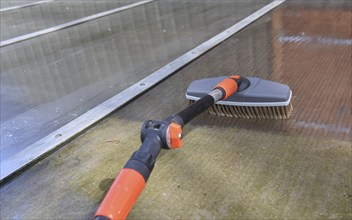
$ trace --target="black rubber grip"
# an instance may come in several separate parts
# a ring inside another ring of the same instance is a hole
[[[181,117],[185,125],[187,123],[204,111],[208,108],[212,106],[215,102],[214,98],[210,95],[207,95],[198,100],[194,103],[178,113],[176,114],[180,117]]]

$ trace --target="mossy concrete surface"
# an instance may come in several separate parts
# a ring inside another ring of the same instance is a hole
[[[233,128],[220,128],[216,126],[190,125],[184,141],[184,147],[178,150],[162,151],[152,174],[144,191],[129,215],[130,219],[173,219],[177,218],[188,219],[279,219],[286,218],[347,219],[351,218],[351,143],[333,140],[283,135]],[[140,123],[111,117],[34,166],[1,188],[1,219],[91,219],[94,213],[116,174],[139,145],[139,130]]]

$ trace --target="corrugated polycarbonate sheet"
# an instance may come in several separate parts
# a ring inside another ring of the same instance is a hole
[[[95,1],[97,2],[89,1],[54,1],[49,3],[38,5],[33,7],[29,7],[1,13],[1,24],[1,41],[7,40],[16,37],[27,34],[57,25],[84,17],[90,15],[136,2],[137,1]]]
[[[1,129],[2,137],[1,142],[2,158],[6,158],[20,151],[49,134],[70,121],[158,69],[172,60],[223,30],[262,6],[266,2],[224,2],[220,3],[210,2],[187,2],[159,1],[128,10],[93,21],[26,41],[1,48]]]
[[[110,15],[139,6],[145,4],[149,3],[155,0],[144,0],[129,4],[122,2],[116,2],[115,6],[119,5],[119,7],[111,8],[113,9],[106,10],[106,6],[109,6],[109,4],[102,4],[105,2],[99,2],[103,7],[98,7],[96,5],[92,4],[85,7],[82,7],[82,5],[76,6],[79,9],[72,10],[68,4],[64,5],[64,10],[61,6],[62,13],[59,6],[57,10],[54,4],[53,8],[60,12],[60,15],[66,19],[66,21],[58,18],[50,19],[44,18],[46,17],[53,18],[55,13],[52,12],[45,15],[43,12],[37,13],[41,15],[33,22],[32,15],[23,15],[29,19],[18,23],[18,18],[10,18],[10,21],[14,20],[18,25],[14,24],[6,25],[10,23],[9,20],[5,21],[6,27],[2,29],[8,34],[12,34],[16,36],[5,40],[0,41],[0,47],[4,47],[34,38],[38,37],[58,31],[67,28],[84,23],[104,17]],[[85,14],[93,13],[86,9],[92,8],[98,11],[100,13],[91,14],[87,16],[82,17],[82,8]],[[81,16],[78,19],[72,20],[72,15]],[[50,25],[50,22],[54,19],[55,23]],[[21,30],[25,33],[21,34],[19,30]],[[105,7],[105,11],[101,11]],[[52,25],[59,23],[59,24],[54,26]],[[47,9],[42,11],[49,11]],[[65,17],[65,12],[67,14]],[[51,26],[47,28],[46,26]],[[21,13],[21,15],[25,13]]]
[[[0,1],[0,8],[3,9],[12,7],[16,7],[24,5],[32,4],[38,2],[38,0],[4,0]]]

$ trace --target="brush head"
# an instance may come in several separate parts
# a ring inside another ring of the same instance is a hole
[[[279,119],[285,119],[289,118],[292,112],[292,107],[290,103],[292,95],[290,88],[286,85],[271,81],[258,78],[248,77],[240,77],[242,79],[237,92],[226,99],[218,102],[207,111],[212,114],[240,118],[256,118]],[[193,102],[206,95],[213,90],[213,87],[228,76],[221,76],[223,77],[210,78],[193,81],[188,88],[185,97]]]

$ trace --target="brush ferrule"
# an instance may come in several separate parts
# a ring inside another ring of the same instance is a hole
[[[220,100],[224,97],[224,92],[219,89],[215,88],[217,89],[215,89],[208,94],[213,97],[215,103],[216,102]]]

